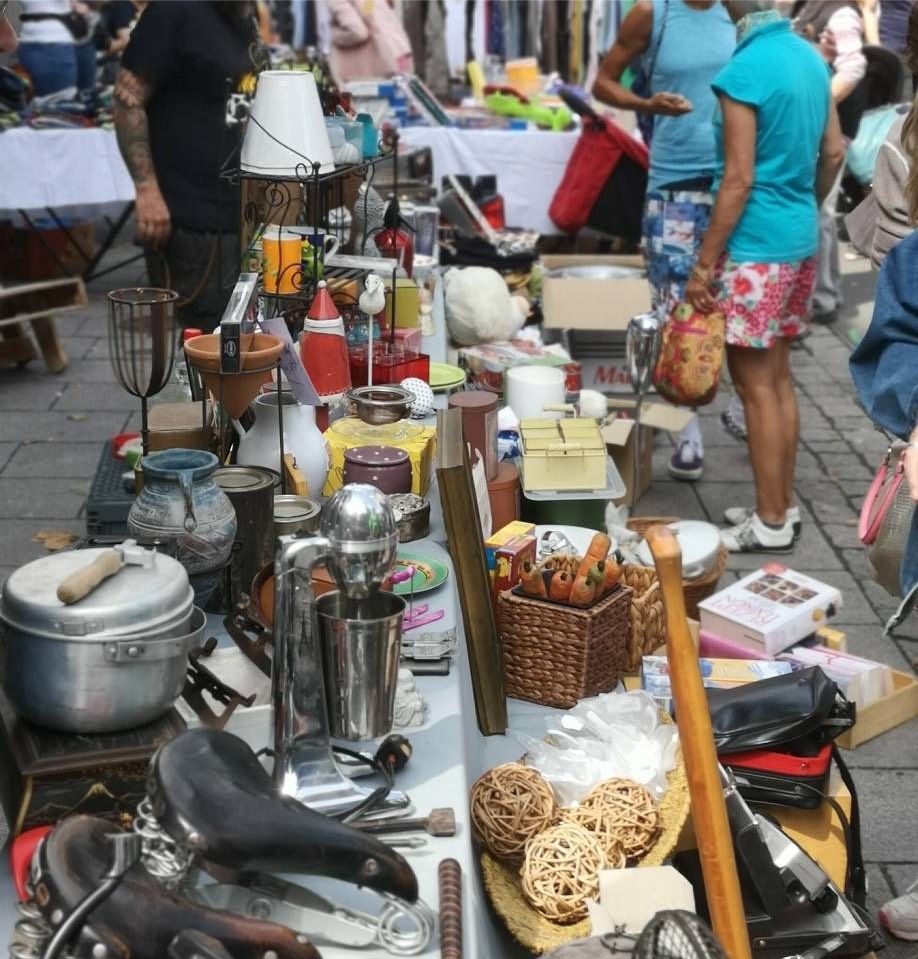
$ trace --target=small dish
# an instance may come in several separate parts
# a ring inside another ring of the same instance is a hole
[[[412,566],[416,567],[413,578],[397,584],[390,590],[397,595],[413,595],[431,590],[443,584],[449,576],[448,566],[440,560],[427,556],[407,551],[399,551],[396,561],[393,567],[393,572]]]
[[[694,580],[706,575],[714,568],[721,544],[718,528],[713,524],[701,521],[685,520],[669,524],[669,528],[675,533],[680,545],[683,566],[682,571],[683,580]],[[654,562],[648,545],[645,539],[637,547],[638,556],[644,565],[654,567]]]

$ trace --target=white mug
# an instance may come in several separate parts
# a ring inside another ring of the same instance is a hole
[[[315,247],[319,247],[322,251],[323,261],[334,254],[338,249],[340,242],[338,236],[324,228],[310,226],[294,225],[285,227],[286,230],[296,233]]]
[[[506,402],[520,420],[531,419],[559,419],[562,414],[557,412],[546,412],[543,407],[564,404],[566,395],[565,380],[565,371],[559,367],[536,366],[516,366],[507,370],[504,375],[504,389]]]

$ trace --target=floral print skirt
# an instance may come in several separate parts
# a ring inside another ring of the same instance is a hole
[[[807,329],[807,317],[817,271],[818,257],[813,256],[797,262],[781,263],[737,262],[726,256],[719,265],[716,276],[720,303],[726,317],[726,342],[732,346],[762,349],[769,349],[778,338],[797,338]]]

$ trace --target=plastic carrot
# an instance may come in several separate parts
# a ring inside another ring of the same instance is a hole
[[[547,592],[542,571],[528,560],[523,563],[521,571],[521,586],[524,593],[531,596],[546,598]]]
[[[603,596],[616,586],[621,577],[621,567],[613,558],[608,558],[605,562],[605,566],[602,584],[599,590]]]
[[[562,602],[566,602],[570,597],[573,581],[570,575],[564,570],[558,570],[553,576],[551,580],[548,595],[550,599]]]
[[[600,561],[591,566],[584,576],[578,575],[573,582],[570,600],[571,605],[580,606],[587,606],[595,600],[604,578],[605,563]]]
[[[611,547],[611,540],[605,533],[597,532],[594,536],[586,553],[579,566],[577,573],[577,577],[586,576],[594,564],[601,561],[605,561]]]

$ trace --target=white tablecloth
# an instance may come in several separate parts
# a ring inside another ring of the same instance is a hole
[[[37,130],[30,128],[17,128],[0,133],[0,219],[15,219],[20,209],[32,216],[44,217],[46,208],[53,208],[59,216],[81,221],[119,213],[135,197],[134,186],[119,152],[114,131],[99,129],[71,129]]]
[[[580,132],[558,133],[539,131],[473,130],[439,127],[408,127],[401,132],[401,143],[414,148],[431,147],[435,182],[438,187],[443,176],[462,174],[470,175],[497,174],[498,188],[504,199],[507,225],[553,235],[559,232],[548,216],[548,208],[564,173],[569,158]]]

